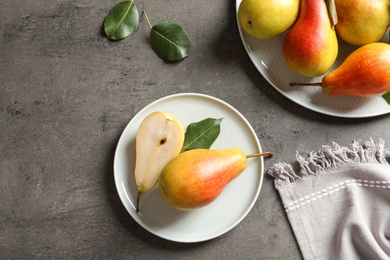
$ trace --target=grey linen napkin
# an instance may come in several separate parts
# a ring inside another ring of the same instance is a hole
[[[289,221],[304,259],[390,259],[390,168],[388,160],[390,159],[390,150],[385,148],[385,142],[381,139],[376,144],[372,139],[362,144],[358,141],[353,141],[349,147],[342,147],[335,143],[331,146],[325,146],[319,151],[309,153],[307,157],[303,157],[297,152],[296,156],[300,169],[296,171],[292,165],[283,162],[275,164],[268,170],[268,174],[274,177],[274,184],[280,195]]]

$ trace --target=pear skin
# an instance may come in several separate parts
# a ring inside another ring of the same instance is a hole
[[[346,95],[368,97],[382,95],[390,92],[390,44],[379,42],[374,42],[360,47],[348,56],[339,67],[324,76],[322,83],[322,90],[330,95]]]
[[[338,43],[337,36],[329,16],[327,6],[324,0],[301,0],[300,12],[297,20],[285,37],[282,48],[284,60],[289,69],[304,76],[311,77],[316,77],[324,74],[333,66],[338,54]]]
[[[358,46],[379,41],[384,35],[390,23],[390,0],[335,0],[335,2],[338,18],[338,22],[335,27],[338,36],[347,43]]]
[[[269,39],[277,36],[288,30],[294,23],[298,17],[300,0],[269,0],[265,1],[261,0],[242,0],[237,13],[239,24],[244,31],[255,38],[264,39]]]
[[[245,154],[239,149],[233,148],[232,149],[220,150],[196,149],[184,152],[172,159],[163,170],[158,183],[162,196],[172,207],[182,210],[190,210],[208,205],[218,197],[227,184],[241,174],[247,166],[247,159]]]
[[[182,125],[173,116],[163,112],[158,111],[150,114],[142,121],[138,129],[136,137],[136,153],[135,172],[134,170],[136,184],[138,188],[137,204],[136,209],[138,213],[139,209],[139,204],[140,198],[143,193],[152,189],[156,184],[160,176],[162,170],[170,160],[181,152],[184,141],[184,131]]]

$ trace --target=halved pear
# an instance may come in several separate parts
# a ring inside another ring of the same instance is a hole
[[[136,136],[136,152],[135,175],[136,184],[138,188],[138,192],[136,209],[139,213],[139,202],[140,198],[143,193],[152,189],[156,184],[162,171],[162,170],[169,161],[181,152],[184,141],[184,130],[180,122],[171,115],[160,111],[149,114],[141,123]]]

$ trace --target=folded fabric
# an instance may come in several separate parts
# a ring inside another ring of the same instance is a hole
[[[381,139],[376,144],[372,139],[362,144],[358,141],[353,141],[349,147],[342,147],[335,143],[331,146],[325,146],[319,151],[309,153],[305,158],[297,152],[296,157],[300,169],[295,170],[292,165],[284,162],[275,164],[268,170],[268,174],[274,177],[274,184],[280,195],[289,221],[304,259],[390,259],[390,168],[388,160],[390,159],[390,150],[385,148],[385,142]]]

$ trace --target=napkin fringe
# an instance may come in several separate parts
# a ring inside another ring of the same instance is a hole
[[[276,187],[279,187],[285,184],[294,182],[306,176],[319,174],[319,173],[337,169],[350,165],[357,164],[374,164],[389,165],[390,153],[390,149],[385,149],[385,141],[379,137],[379,142],[375,143],[372,138],[360,145],[360,141],[355,140],[347,147],[343,147],[334,142],[332,142],[333,147],[328,145],[324,145],[322,150],[315,152],[310,152],[306,159],[297,152],[296,151],[296,156],[300,169],[298,172],[294,170],[292,165],[284,162],[274,164],[268,171],[269,175],[275,178]]]

